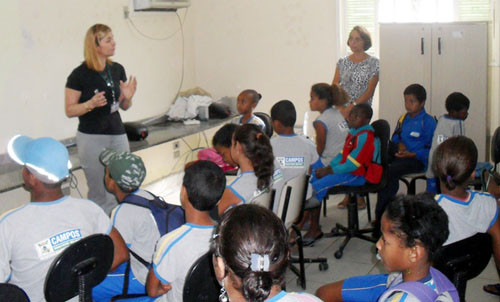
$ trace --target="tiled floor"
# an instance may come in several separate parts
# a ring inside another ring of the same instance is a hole
[[[306,279],[307,287],[305,291],[313,294],[322,285],[354,276],[368,274],[376,274],[385,272],[382,264],[377,260],[375,255],[374,244],[360,239],[352,239],[344,250],[344,256],[340,259],[336,259],[333,254],[337,249],[343,239],[339,238],[324,238],[320,240],[312,247],[305,248],[305,257],[323,257],[328,259],[329,269],[326,271],[319,271],[318,264],[306,264]],[[490,283],[498,283],[499,279],[496,270],[493,259],[492,259],[487,267],[480,276],[468,282],[466,297],[467,301],[472,302],[481,302],[500,301],[500,298],[486,293],[482,289],[482,285]],[[343,196],[334,196],[328,202],[327,217],[321,217],[321,223],[323,232],[329,232],[336,222],[344,224],[347,222],[347,211],[337,209],[336,205]],[[296,291],[300,292],[304,291],[301,287],[297,285],[297,278],[292,272],[288,271],[286,279],[287,281],[287,291]],[[359,211],[359,219],[361,227],[368,227],[367,214],[366,210]],[[375,206],[376,196],[370,196],[372,208]]]

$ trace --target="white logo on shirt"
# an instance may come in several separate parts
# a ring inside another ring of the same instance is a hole
[[[276,160],[281,164],[279,165],[283,168],[303,168],[305,160],[304,157],[276,157]]]
[[[343,122],[339,122],[338,125],[339,129],[342,131],[348,130],[349,128],[349,127],[346,121],[341,121]]]
[[[448,139],[448,137],[441,134],[439,134],[437,138],[437,144],[441,144],[443,142]]]
[[[35,248],[37,252],[39,259],[43,260],[52,257],[60,252],[73,243],[81,239],[82,237],[80,229],[73,229],[55,235],[41,241],[35,244]]]

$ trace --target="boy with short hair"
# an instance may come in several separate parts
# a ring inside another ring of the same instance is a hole
[[[440,144],[452,136],[463,135],[465,134],[464,129],[464,121],[467,117],[470,104],[469,99],[463,94],[459,92],[453,92],[446,98],[445,105],[447,112],[438,119],[436,128],[432,139],[432,143],[429,154],[428,167],[431,167],[434,151],[438,146]],[[431,168],[428,168],[425,175],[427,179],[427,192],[432,193],[438,193],[437,180]]]
[[[157,244],[153,259],[153,266],[149,271],[147,279],[147,292],[150,297],[157,297],[163,294],[161,301],[182,301],[182,296],[185,279],[188,271],[194,262],[209,250],[209,242],[215,225],[208,212],[214,208],[224,192],[226,180],[222,169],[212,162],[208,161],[197,161],[186,167],[181,192],[181,204],[185,210],[187,223],[173,231],[161,237]]]
[[[319,219],[321,203],[330,188],[338,185],[351,186],[360,186],[366,184],[366,178],[367,168],[371,163],[376,161],[380,152],[380,141],[375,138],[374,129],[369,123],[373,114],[371,107],[367,104],[359,104],[353,107],[347,120],[350,129],[345,141],[343,149],[330,163],[327,167],[317,169],[311,180],[315,196],[309,199],[306,206],[310,211],[311,220],[310,229],[304,237],[304,245],[310,245],[323,236],[323,234],[319,225]]]
[[[424,172],[427,167],[429,152],[436,123],[433,117],[426,113],[424,108],[427,94],[425,88],[418,84],[410,84],[404,91],[404,104],[407,112],[400,117],[396,128],[392,136],[392,145],[397,146],[397,150],[392,154],[394,158],[389,164],[388,178],[386,187],[378,193],[376,209],[375,236],[378,233],[380,220],[384,211],[386,206],[399,190],[399,178],[403,175],[413,173]]]
[[[281,100],[274,105],[271,109],[271,118],[274,131],[279,135],[273,136],[270,141],[273,149],[274,156],[279,163],[283,174],[283,180],[282,184],[291,179],[304,173],[309,173],[310,169],[310,165],[317,161],[319,157],[314,143],[304,136],[295,134],[294,127],[296,120],[296,110],[292,102],[288,100]],[[280,200],[281,188],[279,188],[276,193],[275,200]],[[278,202],[274,202],[275,207],[279,206]],[[312,191],[308,190],[309,198]]]
[[[130,251],[130,265],[123,263],[114,274],[108,274],[105,280],[93,289],[93,299],[97,301],[109,301],[112,297],[122,294],[126,284],[128,284],[126,294],[145,294],[146,277],[150,268],[146,266],[151,263],[155,245],[160,236],[159,230],[150,210],[151,209],[124,202],[129,195],[134,195],[147,201],[155,199],[153,195],[139,188],[146,176],[146,169],[141,158],[129,152],[123,151],[119,152],[111,149],[105,149],[99,156],[100,161],[105,167],[105,176],[104,180],[106,189],[115,196],[119,205],[112,210],[111,219],[114,227],[120,232]],[[123,279],[128,270],[128,280]]]

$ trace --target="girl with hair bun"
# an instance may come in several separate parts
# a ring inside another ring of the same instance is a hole
[[[432,163],[433,172],[438,177],[442,194],[436,196],[436,200],[448,215],[450,235],[444,245],[445,246],[470,237],[478,233],[490,233],[492,240],[492,245],[497,271],[500,271],[500,223],[498,219],[498,207],[495,199],[491,194],[467,190],[468,185],[474,175],[478,154],[477,148],[472,140],[464,136],[454,136],[441,143],[435,151]],[[485,291],[500,296],[500,283],[484,286]]]
[[[307,302],[322,301],[317,298],[308,294],[287,293],[281,289],[284,284],[285,273],[288,265],[289,251],[287,240],[287,231],[279,218],[269,210],[259,206],[249,204],[234,208],[225,213],[216,229],[213,237],[212,246],[214,253],[214,266],[216,276],[222,286],[219,301],[256,301]]]
[[[251,124],[246,124],[239,127],[234,134],[230,154],[233,161],[240,169],[239,174],[233,182],[227,186],[225,191],[218,205],[218,214],[221,215],[230,207],[249,202],[264,192],[270,189],[271,185],[282,178],[282,174],[279,165],[274,164],[274,157],[271,144],[269,139],[258,126]]]

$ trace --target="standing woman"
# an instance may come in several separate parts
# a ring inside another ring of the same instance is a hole
[[[373,95],[379,79],[379,60],[375,57],[370,56],[366,52],[372,44],[370,35],[366,28],[359,26],[355,26],[350,32],[347,44],[350,48],[352,52],[350,55],[339,59],[337,63],[333,83],[338,84],[347,92],[350,98],[350,104],[348,108],[351,109],[355,104],[366,103],[372,104]]]
[[[370,34],[367,29],[361,26],[355,26],[350,32],[347,44],[353,53],[348,56],[342,57],[337,63],[334,77],[333,84],[338,84],[346,91],[351,101],[339,110],[346,119],[350,111],[356,104],[367,103],[372,104],[373,95],[379,80],[379,60],[375,57],[368,55],[366,52],[372,45]],[[359,208],[365,208],[365,203],[363,197],[358,197],[358,204]],[[348,196],[346,196],[343,201],[339,204],[339,208],[345,208],[348,201]]]
[[[65,91],[65,112],[68,117],[79,117],[79,124],[76,138],[79,158],[87,180],[88,190],[88,198],[96,202],[109,214],[116,203],[115,198],[105,190],[103,179],[104,175],[104,167],[99,161],[99,155],[106,147],[119,151],[129,151],[129,144],[119,112],[119,108],[126,110],[132,106],[132,98],[135,93],[137,84],[135,77],[131,76],[128,82],[123,66],[118,63],[111,61],[110,57],[114,55],[116,44],[111,30],[108,26],[101,24],[96,24],[88,29],[84,42],[84,62],[72,71],[67,80]]]

